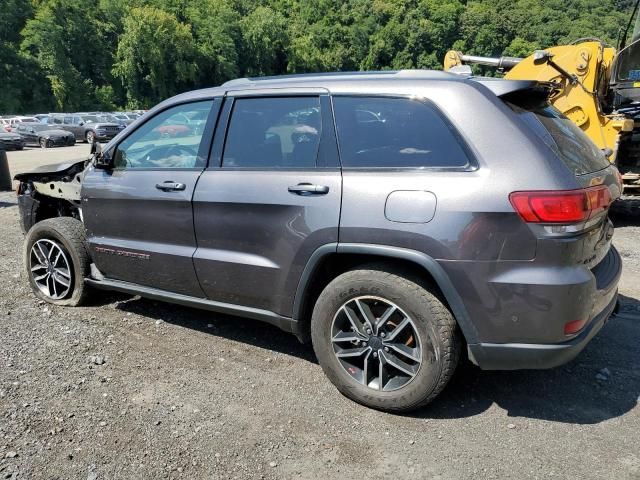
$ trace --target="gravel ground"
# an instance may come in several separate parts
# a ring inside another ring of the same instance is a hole
[[[342,397],[326,380],[309,347],[300,345],[294,337],[264,324],[116,294],[98,294],[91,305],[79,308],[52,307],[37,301],[30,291],[21,263],[22,238],[14,195],[0,192],[0,478],[32,479],[289,478],[311,479],[330,478],[591,478],[640,479],[640,253],[638,243],[640,219],[618,217],[615,241],[626,262],[622,283],[623,314],[609,322],[578,359],[566,366],[549,371],[485,372],[464,365],[445,392],[430,406],[410,416],[391,415],[367,409]]]

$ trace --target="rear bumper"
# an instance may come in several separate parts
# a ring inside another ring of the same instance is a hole
[[[534,341],[514,342],[488,342],[484,341],[470,342],[468,346],[470,359],[484,370],[542,369],[555,367],[568,362],[577,356],[604,325],[617,307],[618,285],[622,270],[622,260],[615,247],[611,246],[605,258],[594,268],[590,270],[592,278],[590,284],[592,289],[588,295],[575,296],[576,291],[572,285],[549,287],[548,295],[560,292],[569,311],[579,307],[579,303],[588,303],[591,312],[587,325],[575,336],[563,342],[549,342],[541,339],[539,343]],[[582,317],[550,316],[542,316],[542,321],[550,328],[562,327],[568,320]]]
[[[612,299],[603,311],[598,314],[580,334],[569,341],[558,344],[538,344],[516,343],[501,344],[483,343],[472,344],[468,345],[470,360],[484,370],[548,369],[559,366],[572,360],[584,349],[589,342],[600,330],[608,320],[616,308],[617,304],[617,289]]]

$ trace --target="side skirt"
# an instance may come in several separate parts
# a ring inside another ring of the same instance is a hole
[[[268,323],[290,333],[298,334],[298,322],[290,318],[281,316],[271,311],[213,301],[207,299],[178,294],[162,290],[122,281],[103,278],[104,279],[85,278],[86,284],[99,289],[121,292],[141,296],[147,298],[225,314],[254,319]]]

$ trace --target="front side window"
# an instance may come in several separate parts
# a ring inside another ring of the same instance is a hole
[[[244,98],[235,100],[227,133],[222,165],[224,167],[257,168],[315,168],[321,133],[321,118],[319,97],[266,97],[264,98]]]
[[[437,111],[422,101],[406,98],[376,97],[333,97],[334,108],[341,158],[343,167],[366,168],[434,168],[457,168],[469,166],[469,160],[456,134]]]
[[[209,100],[200,102],[179,105],[168,109],[151,118],[120,143],[115,151],[114,162],[116,168],[125,169],[154,168],[203,168],[207,159],[198,155],[206,123],[214,101]]]

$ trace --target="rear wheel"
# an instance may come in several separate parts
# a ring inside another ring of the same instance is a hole
[[[439,299],[422,286],[405,277],[379,269],[362,269],[348,272],[334,279],[319,296],[313,312],[311,329],[314,349],[324,372],[341,393],[362,404],[386,411],[409,411],[427,404],[439,394],[453,375],[460,355],[460,337],[452,315]]]
[[[84,279],[89,273],[90,259],[86,248],[84,226],[80,221],[70,217],[61,217],[44,220],[37,223],[29,230],[25,239],[24,254],[25,268],[32,288],[37,297],[52,304],[75,306],[81,304],[87,294],[87,288],[84,283]]]

